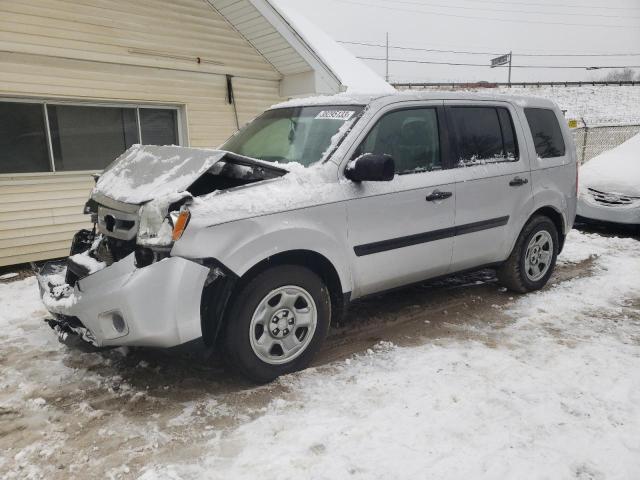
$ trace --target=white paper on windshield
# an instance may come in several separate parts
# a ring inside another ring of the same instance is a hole
[[[340,120],[347,121],[352,117],[355,112],[351,110],[323,110],[314,118],[317,119]]]

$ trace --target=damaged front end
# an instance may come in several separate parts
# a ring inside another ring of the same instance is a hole
[[[205,335],[211,339],[211,331],[204,332],[202,317],[211,317],[212,309],[202,303],[202,293],[212,288],[211,283],[229,285],[219,279],[226,274],[206,260],[194,260],[171,256],[172,248],[189,226],[191,218],[190,205],[194,198],[218,191],[236,188],[285,175],[287,171],[224,152],[174,147],[156,147],[134,146],[108,168],[98,180],[83,212],[91,217],[94,228],[77,232],[73,240],[69,258],[61,262],[48,262],[37,270],[42,301],[54,317],[46,320],[64,341],[72,334],[96,346],[125,345],[156,346],[173,346]]]

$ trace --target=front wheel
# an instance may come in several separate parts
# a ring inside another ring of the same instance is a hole
[[[521,293],[530,292],[544,287],[552,274],[554,269],[559,249],[558,232],[555,225],[548,217],[539,215],[532,218],[524,227],[509,258],[497,271],[499,281],[509,289]]]
[[[259,274],[245,285],[237,294],[227,317],[227,329],[224,343],[225,359],[230,366],[246,377],[258,383],[266,383],[281,375],[305,368],[319,349],[328,331],[331,317],[331,306],[329,293],[321,278],[309,269],[295,265],[284,265],[271,268]]]

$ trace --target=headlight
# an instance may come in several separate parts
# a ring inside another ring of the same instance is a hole
[[[190,219],[190,212],[185,204],[192,197],[187,193],[182,193],[159,200],[155,200],[143,205],[139,211],[140,218],[137,239],[138,245],[149,247],[171,247],[173,243],[181,237]]]
[[[172,240],[175,242],[181,238],[189,222],[190,218],[190,213],[187,207],[183,206],[181,209],[179,214],[175,220],[173,220],[173,215],[172,218],[174,227],[172,234]]]
[[[137,236],[137,244],[145,246],[170,246],[172,243],[172,226],[168,217],[152,202],[141,207],[140,214],[139,230]]]

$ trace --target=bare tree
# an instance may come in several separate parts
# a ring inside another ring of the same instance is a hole
[[[640,79],[640,73],[637,77],[634,70],[630,68],[623,68],[625,69],[613,70],[606,75],[603,79],[605,81],[615,82],[624,81],[631,81],[635,78]]]

